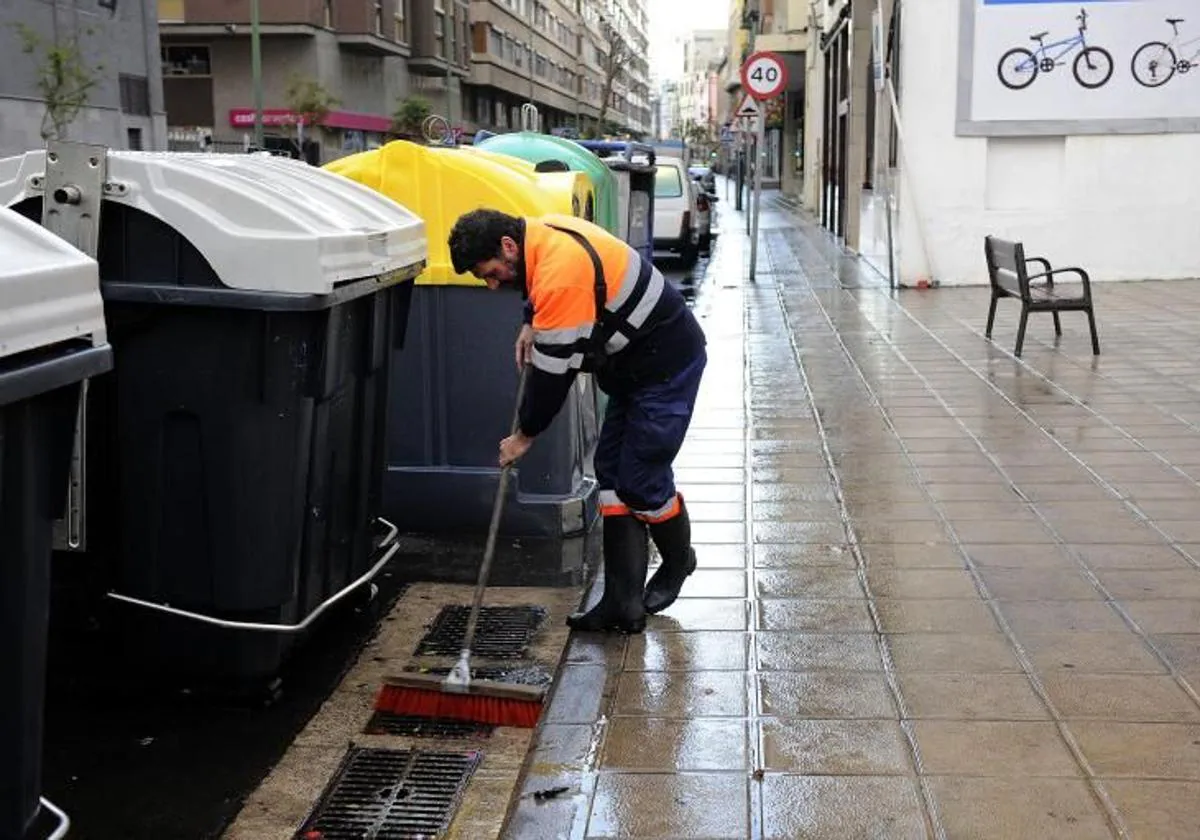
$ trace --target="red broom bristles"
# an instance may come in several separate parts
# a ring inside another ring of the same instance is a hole
[[[375,709],[393,714],[433,718],[447,718],[492,725],[529,728],[536,726],[542,710],[542,702],[538,701],[449,693],[438,690],[384,685],[375,702]]]

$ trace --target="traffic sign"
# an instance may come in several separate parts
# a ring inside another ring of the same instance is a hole
[[[741,68],[741,79],[743,90],[756,100],[763,101],[771,99],[783,92],[787,84],[787,70],[783,59],[777,54],[770,52],[756,52],[747,58]]]
[[[760,108],[758,104],[754,99],[747,95],[742,101],[735,113],[735,118],[751,120],[760,114]]]

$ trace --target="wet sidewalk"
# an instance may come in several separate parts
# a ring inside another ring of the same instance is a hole
[[[1200,283],[1102,285],[1096,296],[1103,356],[1093,361],[1083,316],[1063,316],[1065,335],[1056,349],[1049,318],[1033,317],[1023,361],[1011,357],[1017,312],[1001,307],[994,344],[983,340],[987,289],[889,293],[778,202],[764,203],[758,283],[743,282],[748,245],[729,202],[721,202],[725,225],[698,308],[709,337],[710,367],[677,477],[691,509],[700,567],[675,605],[633,638],[574,635],[506,824],[505,837],[760,838],[1183,838],[1200,836],[1200,491],[1200,355],[1191,336],[1200,310]]]

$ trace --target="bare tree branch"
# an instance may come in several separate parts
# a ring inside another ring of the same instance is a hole
[[[630,43],[626,39],[618,26],[609,17],[602,17],[600,21],[601,35],[605,52],[602,63],[603,79],[602,95],[599,116],[599,123],[603,131],[611,101],[614,85],[619,80],[624,80],[629,77],[624,67],[633,55]]]

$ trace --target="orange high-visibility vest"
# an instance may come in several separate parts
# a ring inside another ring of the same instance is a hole
[[[601,265],[605,287],[605,308],[609,314],[604,351],[614,357],[626,348],[646,323],[662,296],[665,282],[660,272],[647,262],[629,245],[591,222],[572,216],[552,215],[526,220],[524,250],[527,290],[534,312],[533,323],[534,335],[533,366],[549,374],[561,374],[585,369],[585,352],[597,326],[595,266],[587,249],[571,235],[555,228],[564,228],[578,233],[590,244]]]

